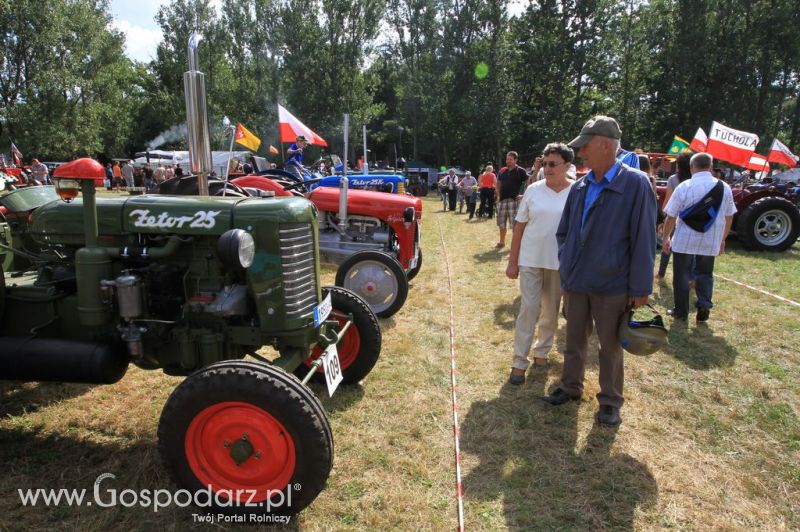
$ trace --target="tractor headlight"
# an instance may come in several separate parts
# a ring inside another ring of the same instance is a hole
[[[232,229],[227,231],[219,238],[217,246],[217,252],[220,259],[226,266],[236,268],[247,268],[252,264],[255,253],[255,243],[251,234],[244,230],[240,229]]]
[[[56,192],[62,200],[68,203],[77,196],[80,190],[80,182],[74,179],[54,178],[53,181],[55,185]]]

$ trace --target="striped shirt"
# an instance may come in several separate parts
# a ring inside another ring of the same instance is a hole
[[[732,216],[736,211],[730,187],[725,183],[720,211],[716,218],[712,227],[706,232],[699,232],[692,229],[680,219],[679,214],[683,211],[699,202],[716,184],[718,180],[712,176],[710,172],[705,171],[693,174],[691,178],[679,184],[670,198],[664,210],[667,215],[676,218],[677,222],[671,246],[674,252],[694,255],[713,256],[719,255],[719,251],[724,233],[726,216]]]

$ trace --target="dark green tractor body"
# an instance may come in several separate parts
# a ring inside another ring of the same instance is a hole
[[[111,282],[124,274],[139,277],[141,314],[135,317],[142,339],[141,356],[131,361],[146,368],[162,367],[171,374],[186,374],[216,361],[242,357],[264,345],[272,345],[284,356],[275,363],[292,372],[323,332],[314,326],[314,308],[321,301],[315,212],[309,201],[301,199],[132,196],[97,199],[98,246],[85,248],[83,204],[80,198],[70,203],[54,200],[34,210],[22,237],[37,247],[37,253],[52,260],[29,274],[9,281],[5,315],[0,325],[1,336],[24,336],[35,330],[37,337],[108,343],[119,342],[121,324]],[[218,256],[218,242],[224,232],[238,228],[252,235],[256,249],[251,265],[246,269],[225,265]],[[212,304],[221,295],[230,300],[229,305]]]

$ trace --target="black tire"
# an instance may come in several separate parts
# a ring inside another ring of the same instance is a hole
[[[382,333],[376,317],[364,300],[349,290],[339,287],[325,287],[322,295],[331,294],[333,311],[342,314],[353,314],[353,323],[337,346],[342,370],[342,384],[355,384],[359,382],[370,373],[379,358],[382,344]],[[295,375],[302,379],[307,373],[311,363],[321,354],[321,348],[315,348],[314,354],[295,370]],[[321,367],[312,379],[318,382],[325,382]],[[343,326],[344,319],[337,318]],[[336,317],[332,314],[329,319]]]
[[[204,368],[186,378],[173,392],[167,401],[162,412],[158,430],[159,449],[165,466],[179,486],[193,494],[208,490],[207,484],[214,483],[213,494],[222,500],[222,504],[213,506],[214,511],[237,514],[270,514],[293,515],[301,511],[314,500],[325,486],[333,464],[333,440],[329,423],[318,399],[293,376],[276,367],[249,361],[223,361]],[[256,498],[250,499],[248,493],[242,495],[242,501],[261,502],[261,506],[255,507],[237,504],[224,496],[225,490],[252,489],[262,482],[274,482],[283,487],[256,489]],[[283,467],[271,465],[272,471],[260,471],[269,478],[254,478],[240,482],[225,475],[251,475],[257,473],[262,460],[279,460]],[[237,465],[233,457],[234,451],[245,452],[246,458]],[[217,454],[217,445],[230,449],[230,457]],[[291,490],[291,506],[285,505],[287,490]],[[269,449],[269,456],[259,456],[260,448]]]
[[[365,250],[356,253],[348,257],[337,270],[335,284],[354,292],[366,302],[378,317],[385,318],[392,316],[403,307],[408,294],[408,279],[400,263],[393,257],[385,253],[371,250]]]
[[[410,281],[415,278],[421,269],[423,261],[423,255],[421,247],[419,251],[417,263],[415,267],[411,269],[406,272],[407,279]]]
[[[790,248],[797,240],[800,233],[800,209],[785,198],[773,196],[758,199],[746,208],[739,217],[736,227],[737,235],[745,248],[753,250],[772,251],[780,252]]]

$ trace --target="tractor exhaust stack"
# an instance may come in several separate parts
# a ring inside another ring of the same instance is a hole
[[[199,33],[193,33],[188,42],[188,56],[189,70],[184,73],[184,81],[186,108],[187,113],[188,147],[190,158],[190,171],[197,176],[199,196],[209,196],[208,181],[208,176],[212,169],[210,142],[210,137],[208,125],[206,95],[204,74],[198,70],[199,62],[197,49],[202,38]]]

